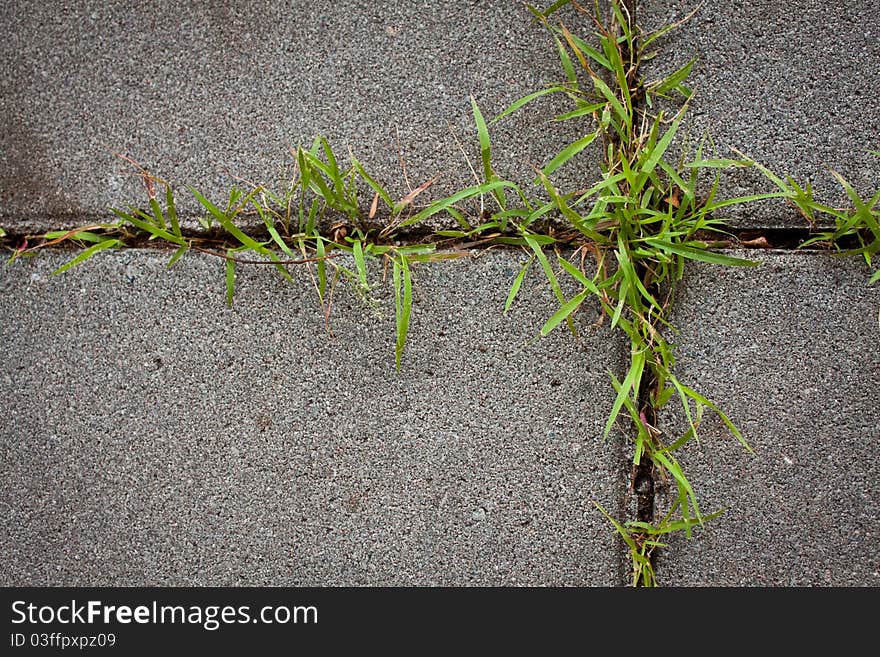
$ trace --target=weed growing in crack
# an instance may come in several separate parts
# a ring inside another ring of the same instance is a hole
[[[810,225],[814,234],[800,245],[803,248],[817,243],[836,250],[846,256],[861,256],[869,268],[873,268],[872,258],[880,252],[880,189],[869,199],[863,200],[849,182],[838,171],[830,170],[831,174],[841,186],[852,204],[851,208],[836,208],[816,201],[813,197],[813,191],[810,185],[801,186],[789,175],[784,180],[766,167],[736,151],[745,158],[744,164],[758,168],[779,190],[779,195],[795,208]],[[833,229],[817,228],[825,217],[833,221]],[[880,281],[880,266],[869,279],[869,286]],[[880,151],[869,152],[880,159]]]
[[[176,196],[170,184],[138,167],[148,196],[148,210],[130,206],[126,210],[112,208],[118,222],[48,233],[41,244],[15,250],[10,261],[62,242],[91,245],[53,273],[57,275],[107,249],[127,246],[126,241],[143,240],[175,248],[167,267],[171,267],[190,250],[225,259],[226,304],[233,305],[237,265],[271,265],[289,282],[294,282],[287,268],[294,265],[306,265],[324,311],[328,329],[334,290],[341,279],[347,281],[368,306],[378,310],[379,302],[371,296],[376,284],[368,281],[367,261],[380,260],[391,269],[395,310],[395,362],[400,370],[412,309],[412,264],[461,257],[465,252],[438,252],[436,243],[399,245],[392,241],[397,231],[413,211],[412,206],[417,197],[434,182],[429,180],[396,202],[352,155],[349,166],[343,170],[327,139],[318,136],[309,150],[301,147],[296,152],[296,175],[286,191],[277,194],[258,184],[247,191],[234,186],[223,203],[215,203],[193,187],[188,189],[205,213],[199,221],[206,234],[186,234],[181,227],[176,206]],[[357,193],[365,186],[374,191],[369,213],[363,213]],[[388,208],[388,223],[381,227],[372,226],[381,200]],[[331,226],[330,235],[321,232],[327,218],[341,216],[346,219]],[[347,253],[353,266],[345,267],[339,257]],[[249,228],[239,227],[242,219],[253,225]],[[268,237],[254,237],[258,232]]]
[[[476,239],[479,244],[521,247],[529,257],[513,280],[503,311],[514,304],[527,271],[538,263],[560,305],[539,330],[542,337],[564,324],[574,333],[573,317],[586,302],[599,303],[610,326],[629,337],[629,366],[622,378],[609,373],[615,397],[603,431],[604,439],[617,429],[632,438],[634,469],[673,481],[677,493],[668,509],[626,521],[616,520],[596,501],[596,506],[614,526],[631,554],[633,585],[656,585],[652,556],[666,534],[690,531],[722,512],[704,513],[677,456],[697,436],[704,412],[715,411],[746,451],[751,449],[737,428],[714,402],[676,378],[670,307],[687,259],[727,266],[753,266],[759,264],[711,250],[724,242],[725,224],[717,215],[724,207],[778,197],[795,206],[815,229],[822,214],[833,219],[834,229],[819,229],[804,245],[822,243],[863,257],[870,268],[880,248],[880,192],[863,201],[844,178],[832,171],[853,204],[852,210],[836,209],[814,201],[811,189],[779,176],[737,151],[738,159],[718,158],[698,147],[692,158],[672,159],[670,150],[686,113],[691,92],[686,84],[694,59],[660,80],[646,83],[639,78],[640,64],[654,56],[649,48],[675,25],[644,34],[623,2],[611,0],[611,18],[605,21],[597,7],[592,15],[570,0],[558,0],[545,10],[526,6],[552,37],[565,79],[519,99],[488,122],[475,99],[470,99],[481,156],[482,181],[417,210],[415,200],[435,182],[431,178],[396,201],[351,153],[344,168],[325,137],[318,137],[309,148],[297,148],[293,181],[280,193],[258,185],[232,189],[221,204],[190,188],[203,211],[201,235],[182,230],[171,185],[141,169],[149,208],[114,209],[118,222],[44,234],[40,245],[15,249],[11,260],[61,242],[74,242],[83,250],[54,273],[60,273],[99,253],[142,238],[174,249],[168,267],[192,250],[225,259],[226,303],[233,304],[237,266],[268,265],[290,282],[289,266],[306,266],[329,325],[334,289],[345,280],[370,307],[378,307],[367,263],[376,259],[391,269],[395,314],[395,363],[401,368],[412,310],[413,264],[467,255],[460,251],[438,251],[438,243]],[[537,169],[530,188],[499,176],[492,164],[491,126],[550,93],[566,97],[572,107],[554,120],[582,124],[583,134]],[[779,191],[727,199],[716,198],[722,170],[756,166]],[[601,150],[602,166],[586,187],[572,191],[558,190],[553,174],[564,167],[572,167],[589,148]],[[438,214],[451,217],[458,227],[438,231],[425,243],[401,245],[398,238]],[[670,403],[680,404],[688,424],[683,434],[669,438],[658,428],[657,414]],[[580,37],[553,16],[569,3],[596,28]],[[563,292],[559,277],[568,276],[582,289],[569,299]],[[551,215],[568,224],[562,233],[541,229]],[[460,208],[478,199],[481,209],[476,220]],[[657,106],[683,103],[671,117]],[[700,173],[708,173],[712,183],[704,194]],[[564,256],[561,246],[574,247],[573,255]],[[365,211],[364,192],[372,199]],[[877,270],[869,283],[880,280]]]
[[[547,94],[564,94],[574,107],[556,119],[586,121],[585,134],[552,159],[537,175],[559,212],[583,235],[596,259],[596,274],[592,276],[557,253],[558,264],[584,288],[561,306],[540,330],[544,336],[566,320],[588,299],[598,300],[614,328],[620,328],[630,339],[630,368],[621,381],[610,373],[616,396],[603,433],[607,439],[623,410],[630,419],[634,436],[634,468],[674,480],[677,492],[669,509],[661,516],[619,523],[597,504],[621,535],[632,556],[634,585],[656,585],[651,556],[662,535],[683,530],[689,537],[692,528],[722,513],[704,514],[675,453],[696,438],[704,409],[714,410],[747,452],[752,450],[731,420],[710,400],[675,377],[673,348],[666,335],[675,331],[668,321],[671,299],[686,259],[731,266],[753,266],[759,263],[711,251],[707,237],[724,232],[725,224],[715,216],[723,207],[779,197],[796,206],[815,228],[815,213],[824,213],[834,218],[835,230],[819,232],[804,245],[821,242],[837,245],[848,237],[858,244],[846,253],[862,255],[868,264],[880,248],[880,190],[869,200],[863,202],[846,180],[832,171],[854,205],[854,211],[837,210],[813,201],[811,190],[780,178],[749,158],[739,160],[704,157],[701,145],[692,161],[675,164],[666,156],[686,113],[691,92],[685,84],[694,60],[660,80],[644,85],[638,75],[640,64],[654,55],[646,49],[673,26],[643,35],[624,3],[611,0],[612,20],[604,25],[597,5],[593,19],[596,29],[589,40],[575,36],[564,24],[551,25],[549,17],[569,2],[559,0],[544,11],[528,8],[552,34],[566,80],[516,101],[501,117]],[[602,177],[586,190],[560,194],[553,186],[550,175],[601,136],[603,145]],[[722,170],[743,166],[757,166],[780,191],[721,200],[716,198]],[[677,397],[689,426],[683,434],[669,441],[656,426],[657,412]],[[656,98],[671,100],[672,95],[685,100],[674,117],[652,111]],[[536,243],[529,242],[555,291],[560,287]],[[698,195],[699,172],[710,172],[713,182],[705,198]],[[879,271],[869,281],[880,280]]]
[[[653,585],[656,581],[650,554],[661,545],[656,538],[674,531],[686,531],[718,514],[705,515],[675,453],[696,437],[704,409],[715,411],[746,450],[750,449],[735,425],[713,402],[675,377],[673,348],[666,335],[674,330],[667,319],[675,283],[681,278],[685,260],[691,259],[723,265],[754,266],[758,263],[712,252],[705,236],[723,232],[724,225],[711,214],[723,206],[753,199],[715,200],[719,167],[727,164],[704,159],[699,150],[695,160],[679,167],[666,157],[682,121],[690,91],[683,85],[693,61],[654,84],[642,85],[637,74],[646,49],[658,35],[642,35],[622,3],[612,1],[612,21],[604,23],[598,11],[592,18],[597,30],[587,39],[576,36],[564,24],[552,25],[549,17],[567,2],[556,2],[546,11],[529,8],[553,36],[565,76],[565,81],[519,100],[502,113],[502,117],[548,93],[564,94],[574,106],[558,120],[584,122],[584,135],[557,154],[536,176],[558,211],[580,233],[596,263],[594,276],[556,251],[557,264],[582,287],[582,291],[566,301],[541,245],[526,237],[527,243],[538,259],[561,303],[541,329],[544,336],[570,318],[589,299],[599,301],[613,328],[621,329],[630,339],[630,366],[622,380],[609,372],[616,396],[603,432],[606,439],[617,426],[633,436],[635,468],[646,467],[673,480],[677,491],[672,507],[658,521],[649,517],[627,522],[612,521],[631,552],[634,584]],[[563,193],[553,185],[551,174],[601,137],[604,159],[600,178],[586,189]],[[656,426],[656,413],[674,398],[681,404],[689,425],[686,433],[669,441]],[[686,104],[672,117],[650,111],[654,98],[683,97]],[[698,197],[697,182],[699,170],[715,169],[715,184],[707,198]],[[622,413],[629,418],[629,426],[618,424]]]

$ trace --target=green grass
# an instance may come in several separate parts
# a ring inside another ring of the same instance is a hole
[[[654,472],[675,484],[670,507],[650,520],[614,519],[596,502],[630,552],[634,585],[656,585],[653,557],[667,534],[691,531],[723,512],[705,512],[679,458],[682,450],[699,437],[701,420],[707,412],[716,413],[745,451],[751,451],[745,438],[719,405],[677,377],[670,315],[676,287],[689,260],[721,266],[755,266],[759,263],[711,250],[716,239],[728,239],[720,212],[729,206],[776,198],[793,205],[813,227],[831,224],[833,228],[817,228],[805,245],[823,244],[842,253],[862,256],[871,269],[880,247],[880,192],[862,199],[842,176],[832,171],[853,206],[847,209],[834,208],[814,200],[811,188],[779,176],[740,152],[735,160],[717,155],[708,140],[686,155],[676,151],[692,91],[686,84],[694,59],[660,80],[642,82],[639,65],[657,54],[650,50],[673,25],[647,34],[630,21],[624,6],[612,0],[610,18],[596,13],[583,22],[593,26],[588,34],[574,34],[555,17],[571,1],[559,0],[544,10],[527,5],[536,22],[550,34],[560,66],[560,80],[519,99],[487,122],[475,97],[470,102],[480,154],[481,180],[446,197],[418,206],[432,178],[396,200],[353,154],[341,159],[324,136],[295,151],[293,178],[284,189],[274,192],[262,186],[231,189],[224,200],[211,199],[192,187],[186,190],[202,208],[201,233],[183,231],[177,212],[177,194],[170,184],[141,170],[148,196],[146,206],[113,210],[116,222],[45,234],[41,243],[14,249],[11,260],[64,241],[82,248],[56,275],[104,251],[145,240],[170,248],[169,268],[192,251],[225,259],[226,303],[234,303],[237,267],[266,265],[291,284],[290,266],[306,267],[328,325],[336,286],[343,281],[373,310],[381,307],[373,292],[382,281],[371,279],[372,261],[391,271],[395,318],[394,361],[402,369],[413,310],[413,271],[420,263],[464,255],[437,249],[444,241],[477,240],[486,245],[521,249],[527,257],[508,291],[503,313],[515,304],[528,270],[539,267],[559,305],[535,332],[542,337],[562,327],[576,335],[574,319],[584,304],[599,305],[609,326],[627,336],[630,358],[626,373],[608,373],[613,400],[602,438],[620,434],[631,440],[634,465],[650,464]],[[551,95],[562,96],[571,107],[551,120],[577,126],[580,136],[548,159],[528,185],[508,180],[493,165],[492,128],[519,110]],[[776,190],[732,199],[718,197],[722,173],[741,167],[757,167]],[[678,436],[650,424],[670,404],[676,404],[685,426]],[[450,218],[454,225],[415,243],[407,237],[419,225],[440,216]],[[593,176],[588,184],[575,190],[561,189],[558,178],[566,170]],[[603,164],[594,172],[583,166],[599,153]],[[565,225],[563,231],[543,231],[550,218]],[[475,215],[465,208],[478,203],[482,211]],[[566,297],[571,282],[579,291]],[[880,269],[868,281],[880,281]],[[676,107],[671,114],[659,107]]]
[[[831,175],[842,188],[852,206],[842,208],[829,206],[815,200],[810,184],[802,186],[790,176],[783,178],[737,151],[748,165],[757,167],[779,190],[778,195],[798,211],[814,230],[812,236],[802,243],[801,247],[820,244],[837,251],[842,255],[862,257],[870,269],[874,268],[874,258],[880,251],[880,188],[869,198],[863,199],[846,179],[836,171],[830,170]],[[880,267],[876,268],[868,281],[872,285],[880,281]],[[880,152],[868,151],[879,158]],[[820,228],[830,224],[832,228]],[[852,245],[846,248],[843,244]]]
[[[596,13],[594,34],[578,37],[561,24],[553,25],[548,17],[566,3],[557,1],[547,12],[529,8],[554,38],[564,78],[547,92],[565,95],[573,107],[558,119],[578,122],[583,136],[557,154],[538,176],[561,216],[595,246],[598,264],[592,275],[556,253],[557,265],[583,289],[569,300],[560,299],[560,308],[540,329],[544,336],[567,320],[585,303],[599,303],[613,327],[628,335],[630,346],[630,367],[622,379],[609,372],[615,398],[603,432],[606,438],[616,430],[632,438],[634,465],[648,459],[656,472],[669,474],[677,489],[671,508],[658,523],[612,521],[631,551],[635,584],[650,585],[657,583],[650,555],[660,545],[654,537],[674,531],[686,531],[716,515],[702,513],[697,495],[679,462],[676,453],[697,437],[704,408],[716,412],[747,451],[749,447],[740,432],[715,403],[682,382],[674,374],[675,353],[666,335],[673,331],[668,318],[675,284],[681,279],[686,259],[728,266],[754,266],[758,263],[712,252],[704,236],[723,232],[725,226],[711,214],[721,163],[697,157],[682,167],[667,156],[686,112],[689,90],[682,85],[693,62],[644,89],[636,77],[645,44],[653,42],[652,35],[644,35],[629,22],[622,5],[612,2],[613,18],[609,25]],[[601,174],[587,190],[564,193],[556,189],[550,177],[560,167],[574,165],[577,154],[601,137],[604,159]],[[644,418],[654,415],[676,398],[687,421],[687,431],[670,442]],[[678,95],[686,102],[673,116],[651,112],[652,99]],[[708,197],[701,197],[697,185],[700,170],[714,171],[715,183]],[[505,116],[540,97],[533,94],[501,113]],[[559,284],[551,269],[542,262],[552,288],[558,292]],[[643,106],[634,99],[641,90],[647,101]]]

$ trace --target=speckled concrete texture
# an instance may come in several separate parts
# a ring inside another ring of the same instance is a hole
[[[832,205],[848,204],[846,196],[828,169],[839,171],[863,196],[871,197],[880,186],[880,159],[867,151],[880,149],[880,34],[880,12],[874,0],[796,0],[788,2],[738,0],[720,3],[668,0],[640,0],[637,19],[648,30],[680,21],[696,10],[695,15],[657,42],[659,54],[641,73],[650,82],[698,57],[689,84],[695,91],[679,145],[696,144],[706,132],[714,139],[720,157],[739,157],[728,149],[734,146],[782,176],[792,175],[802,185],[812,182],[818,198]],[[730,216],[742,227],[806,227],[806,221],[780,201],[769,201],[729,210]],[[725,174],[720,192],[727,198],[777,190],[754,168]]]
[[[415,309],[402,372],[394,370],[393,304],[386,284],[376,288],[381,318],[341,286],[336,292],[328,337],[321,308],[305,269],[296,270],[297,286],[285,282],[269,268],[241,268],[234,308],[224,306],[223,261],[196,254],[165,270],[166,255],[134,250],[99,257],[56,278],[49,274],[70,256],[49,254],[2,269],[0,276],[0,395],[0,474],[5,482],[0,500],[0,584],[11,585],[615,585],[623,582],[621,544],[592,501],[618,509],[624,496],[626,460],[621,442],[600,439],[613,396],[607,373],[625,368],[625,344],[595,326],[596,308],[579,314],[580,339],[561,331],[532,343],[555,303],[539,270],[528,276],[515,306],[503,316],[504,299],[520,264],[516,253],[487,253],[480,257],[415,266]]]
[[[659,579],[667,585],[770,586],[880,586],[880,418],[880,316],[880,290],[866,285],[870,273],[864,263],[815,253],[766,253],[761,268],[731,269],[699,265],[689,267],[676,303],[673,322],[680,327],[678,377],[721,404],[756,452],[748,455],[712,413],[701,425],[701,443],[687,445],[681,459],[706,513],[727,506],[729,510],[689,539],[674,537],[656,565]],[[661,427],[669,431],[681,423],[672,404],[661,419]]]
[[[520,97],[564,78],[550,37],[521,2],[475,1],[386,3],[346,0],[173,3],[164,0],[142,7],[116,2],[7,2],[0,11],[5,36],[0,45],[0,61],[7,77],[0,105],[0,221],[7,228],[34,230],[113,218],[107,208],[147,202],[134,168],[113,154],[123,154],[179,187],[192,185],[215,198],[241,179],[278,188],[293,175],[290,149],[325,134],[344,163],[349,149],[396,199],[439,173],[440,179],[417,200],[437,198],[475,183],[469,162],[481,172],[479,150],[469,97],[475,97],[488,120]],[[525,183],[562,148],[582,135],[574,123],[551,123],[555,112],[568,107],[547,97],[491,127],[497,175]],[[583,169],[559,170],[557,182],[582,186]],[[584,169],[598,172],[598,147],[579,156]],[[565,18],[574,29],[585,20],[570,10]],[[190,199],[182,199],[182,211],[195,212],[198,206]]]

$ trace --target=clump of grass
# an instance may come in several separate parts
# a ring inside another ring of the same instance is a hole
[[[611,1],[612,19],[606,23],[598,11],[592,16],[595,32],[585,38],[575,35],[563,24],[553,25],[549,17],[569,2],[559,0],[543,11],[528,6],[535,17],[552,34],[565,79],[516,101],[491,122],[498,121],[547,94],[563,94],[572,104],[571,110],[555,118],[559,121],[578,121],[584,133],[537,170],[534,182],[551,200],[546,203],[531,202],[519,187],[500,179],[491,168],[488,125],[473,106],[483,155],[484,183],[437,202],[410,219],[414,222],[448,209],[467,196],[492,193],[500,210],[491,216],[496,228],[509,219],[532,255],[514,281],[505,308],[514,301],[526,270],[538,261],[560,305],[539,331],[544,336],[564,323],[573,331],[572,316],[589,300],[598,301],[613,327],[629,336],[631,365],[622,379],[608,372],[616,395],[603,433],[606,439],[617,426],[634,440],[634,466],[648,461],[657,472],[670,475],[677,491],[670,509],[657,522],[611,520],[631,551],[635,584],[656,584],[650,555],[660,544],[656,537],[676,531],[686,532],[719,514],[703,514],[696,494],[677,458],[677,452],[697,437],[704,409],[716,412],[745,449],[751,451],[739,430],[714,402],[679,380],[674,373],[675,355],[666,335],[674,330],[668,319],[674,285],[681,279],[686,259],[730,266],[754,266],[759,263],[714,252],[706,236],[724,232],[724,224],[712,214],[727,205],[780,196],[776,193],[721,200],[716,198],[720,169],[743,165],[739,161],[704,158],[701,147],[692,161],[676,165],[667,155],[685,114],[690,91],[684,84],[694,61],[649,86],[639,82],[638,70],[648,48],[664,31],[642,36],[619,1]],[[602,143],[603,161],[600,174],[588,188],[563,192],[553,183],[553,173],[576,163],[579,155],[595,142]],[[559,251],[555,240],[529,232],[534,220],[553,211],[570,223],[582,243],[570,260]],[[689,428],[671,441],[649,420],[675,398],[682,407]],[[650,110],[657,99],[683,98],[685,104],[672,116]],[[700,170],[712,172],[715,181],[707,197],[699,196],[697,186]],[[582,290],[566,300],[557,273],[572,277]],[[582,249],[595,258],[594,274],[587,274]],[[513,207],[503,195],[505,189],[513,190],[521,204]]]
[[[367,262],[376,259],[391,269],[395,318],[394,360],[400,370],[412,313],[414,264],[464,255],[437,251],[437,241],[402,245],[399,239],[410,229],[438,214],[451,217],[458,227],[436,231],[435,239],[465,240],[479,236],[482,244],[520,247],[529,256],[513,281],[503,308],[506,313],[515,302],[528,269],[538,264],[560,305],[537,332],[543,337],[564,324],[574,334],[573,317],[586,302],[598,303],[611,327],[629,337],[629,366],[622,378],[608,372],[615,395],[602,435],[606,440],[616,429],[632,439],[634,467],[649,466],[653,472],[674,482],[676,492],[667,511],[651,519],[616,520],[597,502],[631,553],[633,585],[656,586],[652,557],[666,534],[691,531],[724,512],[703,513],[697,495],[677,458],[682,449],[697,437],[704,412],[715,412],[746,451],[752,451],[739,430],[714,402],[677,378],[669,317],[674,293],[688,259],[724,266],[757,266],[756,262],[713,251],[726,226],[717,213],[725,207],[778,197],[794,205],[817,231],[804,245],[855,243],[842,252],[862,255],[870,267],[880,248],[880,191],[864,201],[844,178],[833,171],[854,207],[840,210],[814,201],[811,188],[780,177],[738,151],[739,159],[718,158],[701,144],[693,155],[675,160],[669,154],[687,112],[691,91],[686,83],[695,59],[661,79],[646,84],[639,77],[640,64],[654,56],[651,46],[675,25],[644,34],[619,0],[610,0],[611,18],[604,18],[596,5],[590,19],[594,32],[577,36],[553,16],[568,3],[587,13],[572,0],[557,0],[544,11],[527,4],[528,9],[552,37],[564,77],[558,82],[519,99],[488,122],[473,97],[470,104],[480,148],[482,180],[417,210],[414,202],[435,180],[428,180],[396,201],[353,155],[344,167],[325,137],[296,150],[293,180],[278,193],[259,185],[231,189],[223,202],[214,202],[194,188],[187,189],[203,210],[200,225],[220,238],[185,232],[180,226],[172,185],[140,169],[147,194],[147,208],[113,209],[117,222],[45,234],[40,244],[15,250],[12,259],[67,240],[84,249],[54,273],[59,274],[99,253],[142,237],[173,249],[169,267],[192,250],[225,259],[226,303],[233,304],[237,266],[266,264],[291,283],[290,266],[306,266],[328,322],[335,287],[345,280],[371,308],[377,305]],[[566,97],[572,107],[554,120],[581,125],[582,135],[537,168],[530,188],[499,176],[492,163],[491,126],[550,93]],[[779,190],[735,198],[717,198],[722,170],[756,166]],[[560,190],[555,180],[558,170],[577,166],[589,148],[601,147],[602,164],[589,186],[571,191]],[[668,437],[656,426],[658,413],[673,401],[681,407],[687,426],[680,435]],[[569,224],[564,237],[542,232],[541,225],[551,215]],[[570,277],[581,290],[567,299],[560,277]],[[477,199],[482,210],[477,221],[460,208]],[[262,238],[239,226],[243,218],[262,227]],[[672,115],[654,108],[671,100],[682,104]],[[818,228],[822,215],[832,218],[833,228]],[[712,179],[707,193],[703,188],[701,173]],[[560,247],[573,247],[574,253],[566,257]],[[877,270],[869,283],[880,280]]]
[[[831,248],[846,256],[861,256],[869,268],[873,270],[873,259],[880,251],[880,188],[868,199],[863,199],[848,181],[839,173],[833,169],[829,172],[841,186],[852,205],[846,208],[833,207],[815,200],[811,185],[799,185],[791,176],[782,177],[774,173],[765,166],[736,151],[742,157],[745,164],[758,168],[779,190],[778,194],[797,210],[813,229],[813,234],[801,244],[801,248],[819,244]],[[869,278],[869,286],[880,281],[880,267]],[[880,151],[868,151],[873,155],[880,157]]]
[[[574,333],[573,316],[590,298],[599,302],[612,326],[630,337],[630,366],[622,380],[609,373],[616,396],[604,430],[606,439],[616,426],[633,435],[635,465],[646,459],[672,476],[679,491],[672,508],[660,522],[613,523],[631,550],[637,583],[655,583],[650,557],[660,535],[690,528],[714,516],[702,514],[696,495],[674,454],[696,436],[704,407],[716,411],[747,449],[740,432],[713,402],[678,380],[673,373],[674,355],[666,336],[672,288],[681,277],[687,258],[725,265],[757,264],[713,252],[700,236],[724,230],[711,212],[735,201],[715,201],[714,190],[702,200],[696,190],[699,170],[726,167],[728,162],[701,158],[677,167],[665,157],[680,125],[686,105],[675,115],[653,114],[637,104],[640,95],[650,107],[657,98],[690,97],[684,83],[693,61],[656,83],[641,85],[637,71],[646,49],[661,33],[641,37],[622,4],[612,1],[612,20],[607,26],[596,11],[594,33],[586,37],[575,35],[563,24],[553,25],[549,17],[569,2],[562,0],[544,11],[527,7],[554,38],[565,80],[518,100],[491,121],[485,119],[475,99],[470,101],[481,153],[482,181],[415,211],[413,201],[431,180],[396,202],[353,155],[344,169],[327,140],[319,136],[309,148],[297,148],[295,180],[280,194],[255,185],[249,190],[233,188],[223,203],[215,203],[193,188],[188,189],[204,210],[203,228],[218,228],[225,238],[222,252],[181,231],[172,186],[142,171],[148,197],[148,209],[113,209],[119,221],[102,227],[103,234],[80,231],[58,237],[95,242],[59,271],[82,262],[102,250],[121,246],[132,229],[175,248],[169,267],[192,249],[226,259],[226,302],[233,302],[236,265],[268,264],[289,281],[289,265],[314,267],[313,282],[328,315],[336,281],[346,279],[367,300],[373,287],[367,276],[367,259],[380,258],[391,264],[396,323],[395,362],[400,368],[412,309],[412,264],[449,255],[436,253],[434,244],[397,246],[386,239],[441,213],[453,217],[459,228],[437,232],[439,237],[458,239],[490,234],[489,243],[521,247],[531,254],[509,291],[504,311],[514,303],[526,271],[537,262],[546,276],[560,307],[539,330],[544,336],[564,323]],[[584,134],[551,158],[537,172],[530,189],[499,176],[493,167],[490,126],[547,94],[563,94],[573,107],[555,120],[581,123]],[[594,142],[600,142],[605,162],[589,188],[566,192],[556,188],[554,173],[575,163]],[[595,257],[595,274],[587,275],[584,265],[567,259],[558,251],[558,239],[537,229],[551,213],[570,223],[578,251]],[[680,401],[690,426],[687,432],[669,444],[647,418],[675,397]],[[492,205],[474,225],[459,207],[474,198]],[[242,217],[260,220],[269,239],[259,240],[237,226]],[[319,229],[327,216],[344,217],[346,229],[325,236]],[[558,276],[570,276],[583,290],[567,300]],[[384,228],[371,227],[381,202],[388,220]],[[360,196],[364,189],[372,190],[372,204],[365,214]],[[348,253],[355,266],[345,268],[335,256]],[[631,420],[626,427],[619,421],[622,414]]]
[[[592,17],[595,30],[588,38],[577,37],[563,23],[552,25],[549,17],[570,2],[558,0],[544,11],[529,6],[529,10],[552,34],[565,80],[518,100],[496,118],[500,119],[547,94],[563,94],[572,104],[571,110],[555,118],[559,121],[579,121],[584,125],[583,135],[551,159],[536,175],[560,214],[583,236],[596,260],[594,275],[556,252],[559,267],[583,287],[581,293],[564,300],[556,275],[541,253],[545,246],[526,239],[534,254],[525,267],[538,258],[561,305],[540,330],[543,336],[568,321],[587,300],[599,301],[613,328],[620,328],[630,339],[630,367],[622,380],[610,373],[616,396],[603,433],[607,438],[624,412],[630,422],[621,429],[633,437],[635,467],[647,460],[661,478],[669,474],[677,489],[669,509],[656,520],[617,522],[599,506],[621,535],[632,556],[634,585],[656,585],[651,557],[662,535],[682,531],[690,536],[693,528],[723,513],[703,514],[696,494],[675,455],[697,436],[704,411],[714,411],[747,452],[752,451],[739,430],[714,402],[676,378],[674,349],[666,336],[675,330],[668,322],[672,296],[688,259],[726,266],[755,266],[760,263],[712,251],[711,235],[725,234],[725,223],[717,216],[724,207],[775,198],[792,203],[815,228],[818,213],[832,217],[834,229],[819,230],[803,246],[821,242],[837,248],[843,241],[857,244],[843,253],[862,255],[870,268],[880,246],[880,191],[863,201],[843,177],[832,171],[853,205],[844,211],[814,201],[810,187],[803,188],[789,177],[786,181],[736,150],[739,160],[705,155],[701,144],[690,161],[672,162],[668,154],[688,108],[691,91],[685,84],[695,59],[660,80],[645,85],[638,77],[640,64],[655,55],[647,49],[675,25],[645,34],[634,22],[623,3],[611,0],[611,20],[604,23],[597,6]],[[599,138],[603,146],[602,175],[587,189],[567,193],[556,189],[550,177]],[[778,191],[724,199],[718,198],[721,171],[754,165],[776,185]],[[652,419],[675,398],[681,407],[688,426],[680,436],[667,439]],[[684,102],[672,117],[653,109],[659,98]],[[701,171],[712,180],[707,194],[700,195]],[[517,278],[507,304],[518,291]],[[871,285],[880,279],[879,270],[870,279]]]
[[[43,242],[14,251],[12,260],[62,242],[90,245],[53,273],[57,275],[108,249],[125,247],[127,241],[142,240],[174,248],[168,268],[193,251],[225,259],[226,304],[232,305],[235,292],[236,268],[241,265],[271,265],[283,279],[293,283],[288,267],[298,265],[306,266],[325,314],[328,328],[334,290],[339,281],[347,281],[368,306],[377,309],[380,303],[371,296],[379,281],[369,281],[367,262],[381,260],[391,271],[395,312],[395,363],[400,370],[412,311],[412,266],[417,263],[460,257],[461,253],[438,252],[436,243],[399,245],[392,240],[397,230],[411,218],[414,200],[434,182],[430,180],[396,201],[353,155],[344,169],[326,138],[317,137],[310,148],[299,147],[295,154],[296,169],[292,182],[281,192],[274,192],[259,184],[247,189],[233,187],[222,202],[213,201],[193,187],[187,189],[204,212],[199,221],[206,234],[183,231],[177,212],[177,195],[171,184],[139,167],[137,174],[143,181],[147,196],[147,207],[111,208],[118,221],[66,231],[54,231],[41,236]],[[240,226],[243,220],[260,225],[267,238],[259,238]],[[372,191],[372,200],[367,211],[359,196],[364,189]],[[380,203],[387,207],[384,226],[377,225]],[[343,218],[322,232],[328,218]]]

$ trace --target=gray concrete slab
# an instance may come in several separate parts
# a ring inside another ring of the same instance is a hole
[[[416,306],[402,373],[393,368],[393,307],[387,284],[377,288],[382,318],[341,287],[336,294],[328,337],[319,303],[304,268],[295,271],[295,287],[265,268],[240,268],[235,307],[225,307],[222,260],[195,254],[166,271],[167,254],[132,250],[107,254],[55,278],[49,274],[71,254],[47,254],[3,268],[0,277],[0,477],[5,481],[0,499],[0,581],[4,585],[614,585],[623,582],[621,544],[591,501],[620,506],[627,466],[621,442],[600,441],[612,397],[606,370],[623,371],[627,347],[605,329],[594,328],[595,308],[579,315],[580,339],[560,331],[523,349],[549,315],[555,303],[539,270],[528,276],[514,308],[503,317],[503,301],[519,265],[520,255],[510,252],[414,267]]]
[[[239,179],[272,185],[289,180],[292,162],[289,150],[323,133],[344,160],[349,149],[396,198],[440,173],[441,177],[418,201],[444,196],[475,182],[462,148],[478,171],[482,170],[469,96],[476,97],[486,118],[494,116],[513,101],[563,77],[551,39],[521,2],[433,2],[379,3],[362,1],[177,3],[162,0],[145,9],[111,2],[46,3],[30,1],[4,5],[0,12],[6,36],[0,46],[0,59],[7,78],[0,104],[0,225],[22,231],[113,218],[106,208],[146,203],[132,167],[113,155],[120,152],[178,186],[192,185],[217,198]],[[568,107],[560,100],[546,99],[492,127],[497,174],[522,182],[533,179],[534,170],[579,136],[573,122],[549,125],[554,112]],[[583,185],[577,167],[557,173]],[[598,149],[581,155],[598,172]],[[573,29],[583,19],[571,10],[566,17]],[[182,207],[194,212],[194,202]]]
[[[696,15],[658,42],[660,54],[643,72],[645,80],[653,80],[687,62],[693,55],[699,58],[690,81],[694,91],[688,126],[690,141],[695,144],[707,130],[714,139],[721,156],[730,157],[729,147],[736,147],[779,174],[790,174],[803,185],[811,181],[819,197],[834,205],[846,204],[846,197],[827,169],[832,168],[847,178],[863,196],[871,196],[880,186],[880,159],[867,152],[880,149],[880,95],[880,13],[874,0],[858,0],[853,2],[812,0],[706,3],[670,0],[642,0],[639,4],[639,20],[648,30],[679,21],[697,9]],[[745,210],[731,209],[730,216],[742,227],[779,227],[808,225],[797,213],[780,202],[768,201]],[[727,198],[774,190],[772,184],[754,170],[741,170],[725,177],[721,191]]]
[[[880,316],[880,288],[866,286],[869,273],[864,263],[815,253],[766,253],[757,257],[765,264],[755,269],[728,269],[701,265],[689,267],[677,300],[674,321],[681,330],[678,369],[680,378],[712,398],[727,411],[756,452],[747,455],[713,414],[702,423],[702,443],[688,445],[681,458],[706,512],[729,506],[728,512],[695,532],[693,539],[673,538],[657,564],[658,577],[667,585],[785,585],[804,586],[880,585],[880,533],[876,522],[880,514]],[[682,420],[665,413],[660,427],[671,428]]]

